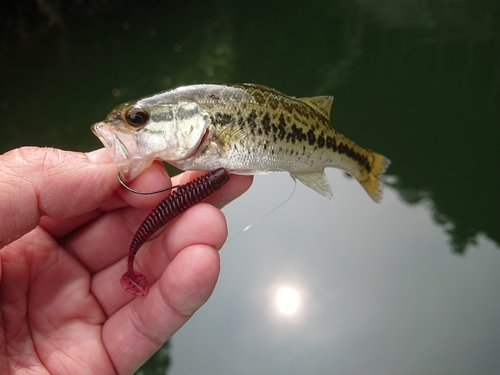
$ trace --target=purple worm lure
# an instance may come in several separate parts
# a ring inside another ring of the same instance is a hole
[[[137,231],[131,243],[128,258],[127,272],[121,277],[121,284],[127,292],[137,295],[146,295],[149,290],[149,285],[145,276],[141,273],[133,270],[134,259],[140,247],[156,232],[174,218],[182,213],[194,205],[202,201],[221,188],[229,179],[229,174],[222,167],[201,176],[194,180],[180,186],[166,198],[146,217]]]

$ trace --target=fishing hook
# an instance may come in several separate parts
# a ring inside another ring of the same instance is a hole
[[[117,175],[118,180],[123,187],[129,191],[136,194],[145,195],[150,195],[159,193],[163,192],[177,188],[178,188],[182,185],[176,185],[158,190],[155,191],[145,192],[138,191],[131,188],[122,180],[120,176],[120,172],[118,172]]]

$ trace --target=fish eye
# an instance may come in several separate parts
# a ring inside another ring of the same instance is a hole
[[[140,128],[146,125],[146,124],[149,119],[149,113],[142,108],[140,107],[132,107],[127,110],[125,117],[127,123],[131,126],[135,128]]]

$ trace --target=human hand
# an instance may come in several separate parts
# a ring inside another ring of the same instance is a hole
[[[117,170],[104,149],[88,154],[97,162],[92,162],[85,154],[54,149],[22,148],[0,155],[0,373],[5,374],[23,371],[57,374],[95,373],[102,374],[131,374],[171,337],[209,297],[215,286],[219,271],[219,258],[217,250],[221,248],[227,236],[226,222],[219,208],[244,192],[251,185],[251,177],[231,175],[230,181],[204,203],[196,205],[170,223],[163,233],[144,245],[137,254],[135,268],[145,274],[151,285],[149,295],[136,298],[121,288],[120,277],[126,269],[126,259],[131,239],[144,218],[168,193],[149,196],[135,195],[120,187],[116,177]],[[169,186],[171,182],[160,163],[155,163],[130,184],[133,189],[149,191]],[[201,173],[187,172],[173,179],[173,184],[183,184]]]

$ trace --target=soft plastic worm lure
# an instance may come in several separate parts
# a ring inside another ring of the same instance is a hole
[[[145,219],[137,231],[130,246],[128,261],[127,272],[121,277],[121,283],[126,291],[136,295],[146,295],[150,289],[147,280],[143,274],[133,270],[133,265],[135,257],[140,247],[156,232],[174,218],[189,208],[205,199],[218,190],[229,180],[229,174],[222,167],[199,177],[192,181],[180,186],[159,204]]]

